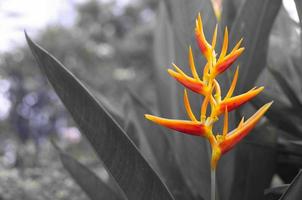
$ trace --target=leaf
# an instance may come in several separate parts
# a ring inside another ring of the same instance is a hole
[[[296,81],[294,82],[297,82],[299,86],[301,85],[300,78],[302,75],[302,70],[300,66],[301,66],[300,63],[299,58],[298,58],[294,57],[296,58],[288,59],[288,64],[290,69],[292,69],[292,70],[295,75],[295,79]]]
[[[297,96],[295,92],[291,87],[287,80],[283,77],[281,73],[274,69],[270,68],[269,69],[269,70],[274,77],[285,94],[290,101],[293,107],[300,109],[302,108],[302,105],[300,101],[298,96]]]
[[[283,1],[279,0],[256,0],[252,1],[245,1],[244,5],[241,8],[232,27],[231,32],[231,46],[234,46],[239,39],[243,37],[244,39],[243,46],[245,47],[245,51],[238,61],[242,67],[241,72],[239,76],[238,89],[240,91],[245,91],[250,89],[253,85],[257,79],[259,75],[266,65],[266,60],[268,44],[268,40],[273,23],[277,15],[281,5]]]
[[[295,0],[296,7],[299,18],[300,29],[302,29],[302,4],[301,0]],[[302,36],[300,33],[300,45],[301,47],[302,40]],[[301,56],[299,57],[302,57],[302,53]]]
[[[27,42],[41,69],[48,78],[49,81],[81,130],[90,142],[107,169],[123,191],[128,199],[152,199],[156,200],[165,199],[173,199],[170,193],[158,176],[145,160],[131,141],[120,127],[110,116],[104,108],[96,100],[93,96],[73,74],[66,69],[63,65],[47,52],[36,44],[26,35]]]
[[[96,95],[97,99],[102,106],[106,109],[106,111],[110,113],[110,114],[116,121],[120,126],[123,126],[124,122],[124,118],[123,113],[112,104],[109,99],[108,99],[101,94],[96,92]]]
[[[76,160],[72,157],[62,151],[57,145],[53,143],[53,145],[59,153],[60,157],[60,159],[65,169],[69,172],[72,177],[76,182],[85,192],[89,197],[92,200],[98,200],[102,199],[111,200],[119,200],[123,199],[110,188],[107,183],[106,183],[102,180],[93,172],[88,168]]]
[[[302,198],[302,172],[300,169],[300,171],[293,181],[292,182],[286,191],[282,196],[280,199],[281,200],[292,200],[297,199],[297,200]]]
[[[146,103],[141,100],[138,94],[137,94],[128,87],[125,89],[127,89],[127,93],[128,93],[132,100],[132,102],[136,103],[138,106],[140,108],[146,112],[144,113],[147,113],[154,114],[154,110],[153,112],[152,109],[149,108]]]
[[[277,173],[280,177],[285,183],[290,183],[302,167],[302,145],[301,141],[297,141],[289,140],[282,138],[281,137],[278,141],[278,148],[277,146],[278,152],[278,156],[277,161],[278,159],[278,164]]]
[[[284,164],[290,164],[298,168],[302,168],[302,143],[300,139],[300,141],[296,141],[281,139],[279,139],[278,144],[278,161]]]
[[[300,67],[301,60],[301,52],[297,49],[301,49],[300,36],[296,30],[300,29],[299,25],[291,18],[290,14],[283,5],[280,10],[276,19],[274,23],[274,27],[271,34],[270,39],[268,58],[267,62],[269,67],[273,68],[283,75],[290,83],[291,88],[295,89],[297,91],[301,91],[301,83],[300,79],[301,75],[299,67],[295,69],[294,62],[298,61]],[[264,78],[263,82],[271,85],[270,79],[266,79]],[[264,77],[265,77],[267,73],[263,72]],[[284,94],[279,94],[282,96]],[[291,42],[296,41],[298,42]]]
[[[230,31],[231,29],[233,24],[240,9],[244,2],[244,0],[223,0],[222,3],[222,12],[221,21],[222,27],[223,27],[227,26]]]
[[[301,138],[302,136],[301,130],[300,126],[302,118],[301,119],[300,113],[296,113],[295,109],[288,106],[277,99],[274,99],[274,104],[265,115],[270,121],[273,124],[277,127],[283,130],[296,137]],[[258,96],[251,101],[254,106],[256,106],[256,108],[260,108],[265,102],[268,102],[268,100],[272,99],[264,90],[261,95]]]
[[[276,187],[270,188],[266,190],[265,189],[264,196],[264,200],[278,200],[287,189],[289,185],[290,184],[286,184]]]
[[[173,83],[173,79],[169,76],[166,69],[170,66],[174,59],[174,43],[173,38],[174,36],[170,22],[168,18],[165,4],[162,0],[159,5],[159,9],[157,21],[158,23],[155,29],[154,36],[154,55],[155,61],[154,74],[158,105],[161,114],[170,115],[175,115],[174,109],[176,105],[175,98],[173,98],[175,95],[175,86]]]
[[[140,107],[140,105],[133,105],[134,103],[131,98],[130,95],[127,95],[125,101],[124,105],[125,121],[125,125],[124,129],[132,140],[140,150],[142,154],[153,167],[157,172],[158,170],[158,164],[155,158],[154,152],[152,152],[150,144],[146,136],[148,134],[144,131],[148,130],[145,125],[147,120],[143,117],[145,113],[141,113],[140,116],[136,114],[137,110],[137,107]]]
[[[301,25],[302,21],[301,23],[302,18],[302,2],[299,0],[295,0],[296,7],[300,22]]]

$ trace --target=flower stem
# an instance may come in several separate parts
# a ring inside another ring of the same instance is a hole
[[[211,200],[216,200],[216,168],[211,168]]]

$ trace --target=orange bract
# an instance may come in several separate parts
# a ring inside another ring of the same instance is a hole
[[[191,47],[189,49],[189,66],[192,73],[192,77],[184,73],[180,68],[173,64],[175,71],[169,68],[168,73],[185,87],[196,93],[205,96],[201,106],[201,113],[199,119],[195,117],[190,105],[187,90],[184,90],[184,105],[190,120],[181,120],[160,118],[152,115],[145,115],[146,118],[158,124],[174,130],[188,134],[207,138],[211,145],[212,149],[212,153],[211,168],[216,168],[217,163],[221,156],[232,148],[250,132],[272,104],[271,102],[264,105],[251,117],[247,120],[242,119],[238,126],[232,131],[228,132],[228,113],[249,101],[260,93],[265,88],[261,87],[252,89],[247,92],[237,96],[232,96],[238,80],[239,67],[237,67],[234,77],[226,96],[222,100],[220,86],[216,78],[231,66],[245,49],[241,47],[242,39],[237,43],[230,53],[227,53],[228,49],[228,29],[225,28],[223,43],[219,58],[216,57],[215,48],[217,40],[217,25],[215,28],[211,44],[206,40],[203,29],[200,13],[196,20],[195,34],[197,43],[200,50],[207,62],[204,68],[202,77],[199,76],[196,70],[194,59]],[[215,122],[217,121],[221,114],[224,114],[224,126],[221,134],[214,135],[212,130]],[[207,117],[207,109],[210,105],[210,113]]]

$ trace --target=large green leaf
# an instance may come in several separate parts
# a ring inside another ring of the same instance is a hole
[[[161,114],[170,115],[174,115],[175,111],[174,109],[176,106],[175,98],[173,98],[175,95],[175,86],[172,79],[167,72],[167,68],[170,66],[174,59],[174,42],[173,38],[174,36],[170,21],[168,17],[166,8],[165,4],[162,0],[159,5],[158,17],[157,19],[158,23],[155,29],[154,36],[154,56],[155,62],[154,73],[155,83],[157,95],[158,108],[159,108]]]
[[[270,68],[269,69],[271,73],[274,77],[278,83],[282,90],[286,96],[290,101],[293,107],[298,108],[296,109],[301,109],[302,107],[301,101],[300,101],[298,96],[294,90],[293,90],[288,82],[279,71],[278,71],[274,69]]]
[[[45,74],[60,98],[85,136],[90,142],[107,169],[123,191],[128,199],[151,199],[155,200],[164,199],[173,199],[170,193],[158,176],[142,156],[135,146],[120,127],[110,116],[104,108],[96,100],[93,96],[73,74],[69,71],[58,61],[46,51],[36,44],[26,35],[27,42],[41,69]]]
[[[295,0],[296,7],[300,22],[301,25],[302,23],[302,2],[299,0]]]
[[[55,148],[59,153],[61,162],[65,168],[76,182],[85,192],[90,198],[92,200],[98,200],[102,199],[111,200],[117,200],[126,199],[121,197],[102,180],[93,172],[88,168],[84,165],[79,162],[72,157],[62,151],[57,145],[53,143]]]
[[[279,139],[278,144],[278,162],[285,164],[290,164],[298,168],[302,168],[302,141],[300,140],[301,141],[283,139]]]
[[[239,10],[240,10],[240,8],[243,4],[245,0],[223,0],[222,3],[222,12],[220,24],[224,27],[227,26],[230,31],[235,20]]]
[[[263,199],[268,200],[278,200],[287,189],[289,185],[288,184],[284,184],[286,185],[283,185],[267,189],[268,190],[265,190],[264,194],[265,198]]]
[[[277,173],[282,180],[286,183],[290,183],[302,167],[302,143],[301,141],[285,139],[281,137],[278,140],[278,164]]]
[[[286,191],[279,200],[297,200],[302,198],[302,172],[301,170],[292,182]]]
[[[302,134],[301,133],[301,120],[302,120],[301,116],[298,115],[301,113],[296,113],[296,110],[292,107],[287,106],[286,104],[282,102],[277,99],[274,99],[274,104],[266,114],[265,114],[273,125],[296,137],[301,138]],[[270,95],[268,95],[264,90],[261,95],[257,96],[252,102],[252,104],[259,108],[265,103],[272,99]]]
[[[299,25],[291,18],[289,12],[282,6],[275,21],[271,36],[270,35],[270,40],[268,56],[268,66],[276,70],[281,73],[283,77],[287,79],[291,83],[291,87],[296,89],[300,88],[301,83],[300,82],[301,73],[300,72],[300,68],[295,68],[294,64],[299,63],[298,65],[299,67],[301,62],[300,49],[301,49],[299,41],[300,39],[300,34],[298,34],[297,29],[299,29]],[[268,79],[262,81],[271,85],[271,81],[272,80]],[[292,42],[296,40],[298,42]],[[265,71],[263,74],[266,75]]]
[[[124,125],[124,114],[111,103],[109,99],[108,99],[104,96],[96,91],[93,91],[97,93],[96,94],[97,99],[104,107],[110,114],[119,125],[122,126]]]
[[[148,131],[148,126],[144,126],[147,124],[147,120],[144,117],[144,113],[137,114],[137,112],[142,105],[133,100],[132,96],[128,93],[125,98],[124,102],[125,124],[124,128],[125,132],[129,135],[132,140],[140,150],[143,155],[153,167],[157,172],[158,170],[158,164],[159,164],[155,158],[155,155],[151,148],[151,141],[148,140],[147,135],[150,135],[150,133],[146,133],[147,129]],[[151,112],[146,112],[149,113]]]
[[[301,31],[302,29],[302,1],[300,0],[295,0],[296,7],[299,18],[300,28]],[[302,34],[300,34],[300,46],[302,46]],[[302,52],[300,56],[302,59]]]
[[[231,48],[240,38],[244,37],[243,45],[241,45],[245,47],[245,51],[241,57],[239,58],[239,62],[241,66],[241,71],[239,76],[239,80],[238,87],[241,91],[247,90],[251,88],[266,65],[266,60],[268,44],[268,41],[271,29],[278,12],[282,3],[282,0],[256,0],[250,1],[246,0],[244,4],[241,8],[232,27],[231,32]]]

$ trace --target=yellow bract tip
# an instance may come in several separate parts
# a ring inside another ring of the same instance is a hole
[[[225,109],[224,122],[223,132],[223,136],[224,138],[227,134],[228,130],[228,115],[227,106]]]
[[[222,60],[225,56],[227,52],[228,46],[228,29],[226,26],[225,29],[223,43],[222,48],[219,59],[218,58],[218,62]]]
[[[187,91],[188,90],[184,89],[184,102],[185,108],[189,117],[192,121],[197,121],[196,117],[195,116],[192,111],[189,101]]]
[[[239,65],[238,65],[235,72],[233,79],[233,80],[230,87],[228,92],[225,98],[230,98],[232,96],[236,86],[238,78],[239,69]]]
[[[243,126],[244,122],[244,116],[243,116],[238,126],[238,128],[241,128]]]
[[[264,105],[267,111],[268,108],[269,109],[274,102],[275,101],[272,101]],[[264,88],[264,87],[263,86],[263,88]]]
[[[232,51],[232,52],[238,49],[243,41],[243,38],[241,38],[237,44],[235,46]]]
[[[197,73],[194,60],[193,54],[191,46],[189,48],[189,64],[192,74],[194,78],[200,81],[200,79]]]
[[[177,72],[183,75],[185,75],[185,74],[176,64],[172,63],[172,65],[176,70]]]
[[[146,117],[144,118],[151,120],[152,119],[152,115],[147,114],[143,115]]]
[[[212,43],[212,50],[215,50],[216,43],[217,39],[218,25],[219,24],[216,24],[215,29],[213,34]]]

